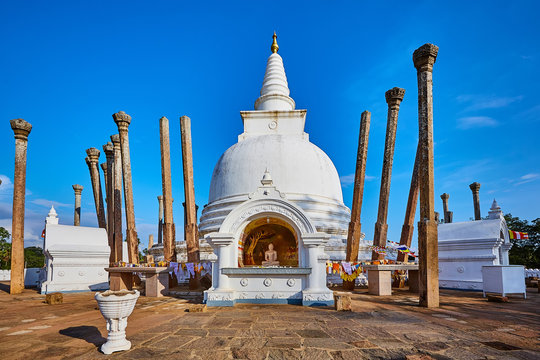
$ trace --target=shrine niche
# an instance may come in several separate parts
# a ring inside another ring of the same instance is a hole
[[[290,225],[280,219],[270,218],[262,218],[254,221],[247,226],[242,235],[239,245],[239,251],[238,262],[239,267],[246,266],[289,266],[298,267],[298,241],[294,231]]]

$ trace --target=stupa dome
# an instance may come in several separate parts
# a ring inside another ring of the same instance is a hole
[[[341,185],[337,171],[331,160],[320,148],[299,136],[271,134],[251,137],[232,146],[222,155],[214,169],[210,188],[209,203],[232,196],[249,194],[260,186],[260,178],[267,168],[271,174],[274,184],[278,190],[289,195],[302,195],[326,198],[328,201],[343,202]]]

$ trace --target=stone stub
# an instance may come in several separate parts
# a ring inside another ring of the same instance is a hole
[[[52,293],[46,294],[46,303],[50,305],[61,304],[63,303],[63,294],[59,292],[54,292],[56,293]]]

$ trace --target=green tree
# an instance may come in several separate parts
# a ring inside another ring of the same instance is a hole
[[[4,228],[0,226],[0,269],[5,270],[10,269],[11,261],[11,243],[6,242],[10,237],[10,233]]]
[[[7,242],[11,236],[9,232],[4,228],[0,226],[0,270],[9,270],[11,267],[11,243]],[[40,268],[44,266],[44,257],[43,250],[38,247],[28,247],[24,249],[24,259],[26,268]]]
[[[515,239],[511,240],[513,245],[509,252],[509,259],[511,264],[523,265],[527,268],[540,268],[540,217],[531,222],[514,217],[509,213],[504,216],[509,230],[528,233],[528,239]]]
[[[32,246],[33,247],[28,247],[24,249],[25,267],[28,268],[40,268],[44,266],[45,259],[44,256],[43,251],[42,249],[38,247]]]

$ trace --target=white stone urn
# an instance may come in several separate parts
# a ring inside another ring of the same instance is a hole
[[[127,290],[113,291],[109,290],[104,292],[95,294],[95,298],[98,303],[100,311],[107,322],[108,337],[106,343],[101,346],[101,351],[107,355],[117,351],[129,350],[131,347],[131,342],[127,340],[125,332],[127,325],[127,318],[132,312],[140,294],[137,290],[131,291]]]

